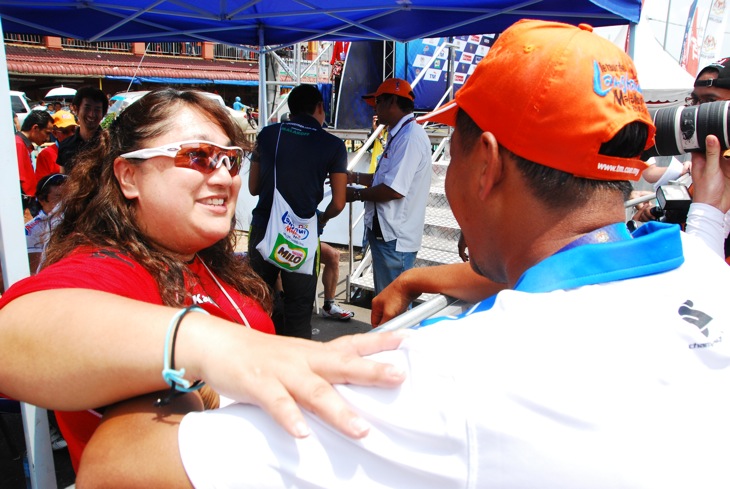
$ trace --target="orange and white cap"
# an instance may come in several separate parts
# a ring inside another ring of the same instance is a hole
[[[53,124],[58,128],[64,128],[78,125],[74,116],[72,113],[64,110],[58,110],[53,115]]]
[[[418,119],[454,125],[458,108],[464,110],[482,130],[492,132],[501,144],[515,154],[534,162],[584,178],[603,180],[637,180],[648,165],[639,159],[605,156],[598,154],[601,144],[610,140],[621,128],[634,121],[644,122],[650,129],[645,149],[653,145],[655,128],[647,111],[634,64],[630,57],[610,42],[592,33],[592,27],[583,23],[577,27],[560,23],[523,19],[504,31],[464,85],[457,93],[454,101]]]
[[[411,86],[406,80],[395,78],[389,78],[382,82],[376,91],[372,93],[361,96],[370,105],[375,107],[375,99],[382,94],[391,94],[407,98],[414,102],[415,96]]]

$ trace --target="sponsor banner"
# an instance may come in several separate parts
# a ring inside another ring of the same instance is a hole
[[[448,49],[444,49],[434,61],[430,67],[426,68],[436,49],[448,39],[446,38],[430,38],[406,43],[398,43],[396,47],[396,65],[395,76],[406,79],[412,82],[425,69],[426,71],[422,79],[414,88],[416,98],[415,103],[416,110],[425,111],[434,109],[448,87],[449,70]],[[497,36],[492,34],[489,35],[478,35],[458,36],[452,40],[456,46],[455,51],[453,72],[454,80],[454,93],[462,86],[474,71],[477,65],[484,57],[495,40]]]
[[[694,0],[690,7],[688,19],[686,26],[680,59],[680,65],[689,73],[695,77],[699,69],[699,64],[700,46],[698,21],[700,12],[698,6],[698,0]]]
[[[704,31],[704,36],[700,47],[699,66],[699,70],[725,55],[719,51],[722,47],[725,33],[726,17],[726,5],[725,0],[713,0],[709,8],[706,25]]]

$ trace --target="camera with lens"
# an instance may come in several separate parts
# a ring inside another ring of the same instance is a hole
[[[658,156],[671,156],[697,151],[705,152],[705,139],[707,135],[714,135],[718,138],[723,151],[730,147],[730,101],[719,101],[690,106],[669,107],[649,110],[651,116],[656,127],[655,145],[642,154],[642,159]]]
[[[719,141],[723,152],[730,147],[730,101],[719,101],[690,106],[683,106],[653,109],[648,110],[656,127],[655,145],[642,153],[642,159],[658,156],[673,156],[698,151],[702,152],[706,151],[705,140],[707,135],[715,135]],[[656,195],[658,205],[651,210],[652,215],[659,221],[684,224],[692,200],[688,189],[689,177],[684,176],[668,185],[660,186]]]

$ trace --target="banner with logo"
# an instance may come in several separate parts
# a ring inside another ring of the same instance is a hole
[[[726,7],[725,0],[713,0],[709,8],[707,20],[704,31],[704,35],[701,47],[699,61],[699,68],[695,75],[704,67],[725,55],[719,51],[722,47],[725,33],[726,17]]]
[[[690,7],[680,59],[681,66],[693,76],[697,75],[701,69],[727,54],[720,52],[723,45],[727,20],[726,0],[694,0]]]
[[[453,38],[453,43],[456,44],[453,69],[449,65],[449,50],[445,48],[428,68],[428,64],[439,46],[448,40],[447,38],[433,38],[411,41],[407,43],[398,43],[396,47],[396,77],[403,78],[411,82],[425,69],[426,73],[420,81],[414,88],[416,110],[430,111],[434,109],[448,88],[449,70],[452,70],[454,78],[454,94],[463,85],[474,70],[478,62],[482,60],[498,36],[494,34],[478,35],[460,36]]]
[[[690,7],[688,19],[686,26],[680,59],[680,65],[689,73],[695,77],[699,69],[700,41],[698,22],[699,15],[698,0],[694,0]]]

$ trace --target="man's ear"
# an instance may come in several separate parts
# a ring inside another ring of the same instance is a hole
[[[139,195],[139,190],[136,183],[136,175],[139,169],[139,166],[133,164],[125,158],[117,157],[114,161],[114,173],[116,178],[119,183],[122,192],[125,197],[130,200],[137,198]]]
[[[315,114],[318,114],[325,115],[326,113],[324,105],[324,103],[323,101],[318,103],[316,108],[315,110]]]
[[[479,196],[480,200],[484,200],[491,192],[501,181],[503,173],[503,161],[496,138],[493,133],[487,131],[482,133],[479,140],[480,148],[480,157],[479,161],[481,166],[479,170]]]

